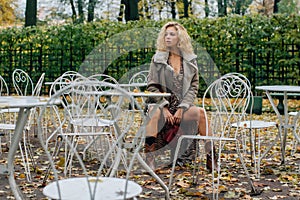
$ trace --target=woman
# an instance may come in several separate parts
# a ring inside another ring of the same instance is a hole
[[[198,69],[196,60],[196,56],[193,51],[191,40],[185,28],[177,22],[168,22],[162,27],[157,39],[157,50],[151,61],[148,79],[147,90],[151,92],[167,92],[171,93],[171,97],[159,98],[152,98],[148,100],[152,103],[155,103],[159,105],[159,109],[153,109],[155,106],[148,106],[148,113],[150,113],[150,120],[146,127],[145,151],[147,154],[146,161],[153,170],[155,169],[155,156],[154,152],[157,150],[158,142],[158,133],[166,134],[167,132],[162,130],[170,129],[175,126],[181,125],[183,121],[192,122],[197,122],[196,132],[200,133],[202,135],[206,134],[204,109],[194,106],[194,102],[197,97],[199,84]],[[207,166],[211,171],[211,156],[209,152],[207,159]],[[210,149],[210,144],[206,144],[207,148],[205,149]],[[181,131],[185,132],[185,128]]]

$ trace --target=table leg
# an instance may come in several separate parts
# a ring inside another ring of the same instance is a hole
[[[9,179],[9,183],[12,191],[14,195],[17,200],[22,199],[23,199],[23,196],[19,188],[16,183],[14,176],[14,167],[13,163],[16,152],[19,146],[19,143],[22,137],[24,127],[28,119],[30,112],[30,108],[20,108],[17,119],[16,124],[15,132],[14,132],[10,147],[8,154],[8,158],[7,163],[8,161],[7,167],[8,165]]]
[[[284,164],[285,162],[285,149],[284,142],[282,140],[282,131],[285,130],[284,127],[285,120],[284,122],[280,113],[277,108],[277,107],[274,102],[271,95],[270,95],[269,91],[266,91],[266,94],[276,114],[279,120],[279,126],[278,131],[279,129],[279,135],[281,143],[280,142],[281,146],[281,150],[282,158],[281,164]],[[287,111],[287,109],[283,109],[285,110],[286,113]]]

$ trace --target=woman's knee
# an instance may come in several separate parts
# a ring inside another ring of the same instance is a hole
[[[197,107],[195,106],[190,107],[185,113],[185,117],[184,118],[188,120],[195,120],[199,119],[200,115],[200,114]]]
[[[206,118],[206,114],[204,109],[203,108],[199,108],[199,117],[200,121],[207,119]]]
[[[150,116],[150,120],[152,121],[153,120],[158,121],[160,119],[161,111],[159,108],[152,106],[150,107],[149,108],[148,112]]]

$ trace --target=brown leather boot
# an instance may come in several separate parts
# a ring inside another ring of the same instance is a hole
[[[211,151],[210,153],[206,155],[206,168],[210,171],[208,172],[212,172],[212,168],[213,168],[212,166],[214,162],[214,170],[217,170],[218,168],[217,160],[217,156],[215,152],[215,150],[213,150],[213,152],[214,156],[213,154],[214,159],[212,159],[212,155]]]
[[[156,139],[155,137],[151,137],[152,141],[153,142],[149,142],[149,139],[148,141],[146,137],[145,146],[146,160],[145,160],[146,162],[153,171],[156,169],[155,157],[156,145]],[[150,146],[149,143],[152,143]]]
[[[212,172],[212,166],[214,162],[214,170],[217,170],[218,169],[218,165],[217,160],[218,157],[215,151],[215,149],[213,146],[213,151],[211,151],[211,144],[212,143],[208,142],[205,144],[205,148],[206,152],[208,152],[210,153],[207,153],[206,158],[206,168],[210,171],[208,172]],[[213,159],[211,158],[214,157]],[[213,153],[213,157],[212,155]]]

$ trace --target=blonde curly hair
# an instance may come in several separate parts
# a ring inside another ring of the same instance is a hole
[[[193,48],[191,43],[191,39],[187,31],[182,25],[177,22],[171,22],[173,21],[169,22],[168,22],[162,27],[158,36],[156,44],[157,50],[162,51],[167,51],[167,48],[165,44],[165,37],[166,29],[169,27],[175,27],[178,33],[179,42],[178,42],[177,46],[180,50],[181,52],[192,53],[193,53]]]

